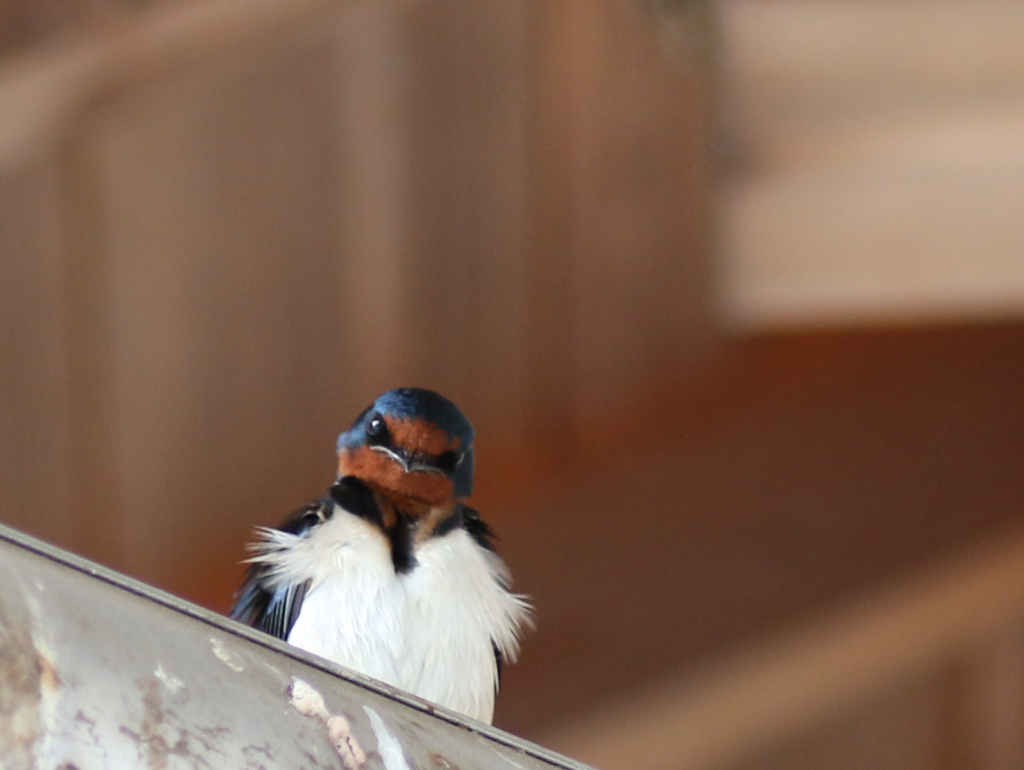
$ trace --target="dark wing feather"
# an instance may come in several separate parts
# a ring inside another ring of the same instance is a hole
[[[270,578],[268,565],[255,563],[250,565],[243,583],[236,595],[237,599],[229,614],[230,617],[286,641],[298,617],[305,596],[309,588],[309,580],[296,584],[275,583]],[[352,513],[372,521],[383,528],[382,516],[371,489],[353,477],[346,477],[339,480],[331,489],[328,496],[294,512],[278,529],[299,536],[306,536],[317,526],[331,517],[335,504]]]
[[[280,583],[272,585],[268,565],[261,563],[254,563],[249,566],[244,582],[236,594],[237,599],[228,616],[285,641],[298,617],[306,593],[309,587],[309,581],[297,584]],[[328,500],[319,500],[294,512],[278,529],[295,535],[306,536],[316,526],[330,517],[334,504]]]
[[[475,510],[463,504],[461,505],[462,513],[462,526],[480,546],[490,551],[494,551],[493,542],[496,538],[496,535],[487,523],[483,521],[479,513]]]
[[[297,619],[306,593],[310,584],[308,580],[298,584],[280,586],[269,597],[264,613],[254,627],[280,639],[286,640]]]
[[[495,690],[496,694],[500,688],[503,670],[504,657],[497,644],[496,645],[492,639],[492,647],[496,661],[496,683]]]

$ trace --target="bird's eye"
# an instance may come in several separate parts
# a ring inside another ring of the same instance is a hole
[[[436,464],[438,468],[447,474],[453,473],[457,466],[461,464],[465,456],[465,452],[458,452],[449,450],[441,454],[437,459]]]
[[[382,416],[378,414],[372,417],[367,424],[365,431],[369,438],[379,443],[385,440],[388,433],[387,426]]]

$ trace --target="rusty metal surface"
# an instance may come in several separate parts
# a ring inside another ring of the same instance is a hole
[[[347,770],[540,770],[544,768],[586,770],[585,766],[490,727],[467,720],[294,649],[225,618],[0,525],[0,766],[12,770],[101,770],[107,768],[248,768],[343,768]]]

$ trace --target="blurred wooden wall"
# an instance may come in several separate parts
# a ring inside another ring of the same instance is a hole
[[[957,587],[992,566],[942,582],[935,624],[900,619],[920,604],[894,602],[890,614],[840,613],[829,634],[798,635],[780,658],[751,638],[801,613],[1015,518],[1020,511],[1018,390],[1024,329],[825,340],[770,340],[761,354],[733,344],[721,368],[699,366],[717,341],[710,307],[709,73],[687,36],[686,2],[617,0],[217,0],[83,3],[65,19],[66,4],[20,0],[0,7],[0,163],[0,516],[7,522],[217,609],[226,608],[252,524],[275,522],[332,479],[334,436],[383,388],[410,383],[440,389],[465,407],[480,431],[480,497],[506,539],[501,547],[541,606],[541,631],[504,690],[507,718],[612,767],[796,767],[1007,768],[1020,765],[1020,559],[996,554],[998,579],[964,595]],[[669,674],[695,662],[701,644],[754,646],[682,682]],[[581,459],[589,467],[555,496],[542,486],[525,505],[524,481],[555,476]],[[621,518],[638,505],[665,515],[654,529]],[[599,708],[594,720],[560,724],[574,706]],[[913,632],[931,652],[923,666],[903,637]],[[886,644],[857,646],[880,628]],[[622,700],[630,685],[654,688]]]
[[[333,439],[380,390],[407,383],[440,389],[462,405],[478,427],[483,469],[555,443],[569,462],[581,419],[628,401],[705,350],[712,336],[708,307],[709,174],[705,158],[707,85],[702,68],[667,42],[652,12],[631,0],[425,0],[414,2],[283,0],[168,2],[121,8],[115,4],[9,45],[0,64],[0,514],[10,523],[165,587],[223,607],[209,589],[212,569],[235,574],[249,526],[271,522],[325,487],[333,475]]]
[[[547,740],[551,746],[599,767],[638,770],[859,770],[1011,770],[1024,766],[1024,534],[1018,527],[952,557],[836,605],[744,649],[719,655],[699,670],[683,676],[670,675],[586,716],[555,727]]]

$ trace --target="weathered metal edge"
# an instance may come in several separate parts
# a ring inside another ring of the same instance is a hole
[[[495,742],[504,746],[565,770],[594,770],[587,765],[514,735],[427,702],[322,658],[305,652],[284,642],[217,613],[27,534],[0,523],[0,540],[72,569],[125,591],[276,653],[286,656],[357,686]]]

